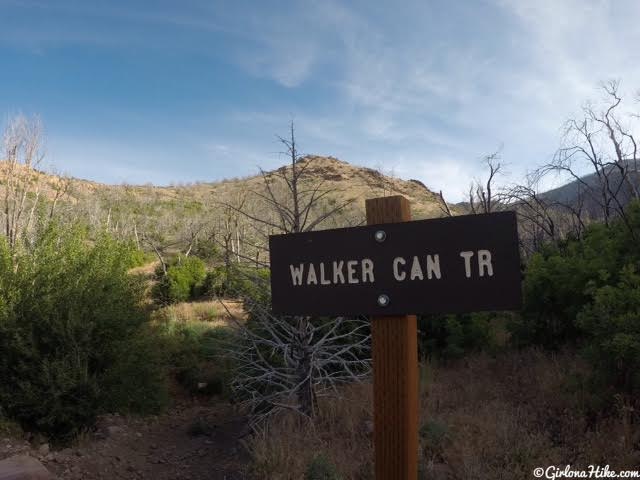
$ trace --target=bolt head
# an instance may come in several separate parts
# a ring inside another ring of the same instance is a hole
[[[375,232],[374,237],[377,242],[381,243],[385,241],[387,236],[385,231],[381,230],[379,230]]]
[[[390,298],[386,294],[382,294],[378,296],[377,302],[379,306],[384,307],[388,306],[390,302]]]

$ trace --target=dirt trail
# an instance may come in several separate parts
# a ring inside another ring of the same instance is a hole
[[[241,444],[241,438],[247,433],[244,419],[238,416],[228,404],[205,406],[192,401],[175,407],[163,415],[148,419],[130,419],[117,416],[107,416],[101,419],[97,432],[80,443],[78,447],[50,453],[41,458],[47,469],[62,480],[125,479],[174,480],[184,479],[203,480],[238,480],[247,478],[245,474],[247,456]]]

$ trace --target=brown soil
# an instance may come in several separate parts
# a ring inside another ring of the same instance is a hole
[[[247,432],[246,421],[228,404],[204,404],[195,400],[185,401],[159,416],[147,418],[128,418],[117,415],[109,415],[100,419],[97,431],[87,435],[75,447],[49,452],[46,445],[30,448],[26,442],[5,440],[0,446],[0,459],[18,453],[26,453],[40,459],[49,471],[61,480],[127,479],[172,480],[238,480],[247,478],[246,471],[248,457],[241,443]]]

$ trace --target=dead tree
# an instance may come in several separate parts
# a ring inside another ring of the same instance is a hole
[[[241,212],[245,211],[248,202],[247,191],[243,188],[234,193],[233,203],[224,203],[220,204],[221,212],[218,216],[218,241],[222,250],[225,268],[228,275],[231,268],[232,260],[234,257],[239,264],[243,255],[242,248],[245,238],[245,229],[243,223],[244,216]]]
[[[500,162],[500,152],[495,153],[485,156],[483,160],[488,169],[488,174],[485,181],[475,180],[470,186],[468,195],[469,207],[472,214],[484,213],[492,213],[498,204],[497,197],[494,191],[496,178],[500,173],[503,166]]]
[[[227,352],[237,365],[231,387],[250,409],[251,426],[257,427],[263,420],[283,410],[294,411],[310,418],[316,409],[318,397],[336,391],[337,385],[362,380],[370,374],[370,337],[368,321],[339,317],[330,322],[314,323],[310,317],[300,317],[292,323],[271,314],[268,309],[256,303],[253,328],[248,328],[227,310],[236,323],[242,341]]]
[[[4,231],[11,249],[15,247],[29,231],[41,193],[42,175],[38,168],[44,157],[42,142],[42,124],[38,117],[28,118],[20,115],[10,119],[4,133],[4,164],[0,166],[4,189],[2,212],[4,227]]]
[[[602,126],[609,141],[612,153],[606,157],[608,167],[620,177],[620,184],[610,191],[616,203],[620,207],[618,195],[623,184],[628,188],[630,196],[636,200],[640,199],[640,192],[637,182],[638,165],[637,144],[631,129],[623,125],[616,111],[622,102],[622,98],[619,94],[619,81],[609,81],[602,87],[609,99],[609,104],[605,110],[599,114],[592,108],[588,109],[587,113],[594,122]],[[608,184],[609,189],[613,188]]]
[[[150,248],[156,256],[161,267],[162,275],[166,276],[168,272],[169,263],[167,259],[171,252],[180,251],[184,246],[183,239],[178,237],[175,232],[177,228],[174,219],[163,216],[155,218],[141,218],[139,223],[136,223],[136,231],[138,234],[140,242]]]
[[[565,175],[573,182],[577,195],[587,204],[578,209],[567,201],[565,207],[576,214],[579,209],[582,217],[578,220],[583,225],[592,218],[601,220],[608,225],[613,218],[620,218],[628,225],[625,207],[630,200],[640,199],[637,143],[633,134],[634,128],[627,123],[634,117],[621,115],[620,110],[623,100],[619,92],[619,82],[611,81],[601,86],[606,100],[599,106],[588,102],[583,108],[583,117],[566,121],[564,136],[564,144],[557,152],[551,162],[539,170],[543,174],[551,173]]]
[[[53,186],[54,196],[50,203],[49,214],[49,220],[53,219],[58,203],[61,200],[71,191],[73,184],[72,178],[67,175],[60,174],[55,176]]]
[[[346,200],[324,210],[318,208],[336,191],[325,187],[325,180],[316,178],[309,171],[313,164],[313,159],[300,154],[296,143],[294,123],[290,122],[290,138],[277,137],[286,150],[282,153],[287,157],[289,165],[270,172],[260,170],[263,187],[262,191],[253,189],[248,192],[263,203],[267,211],[272,214],[271,218],[262,218],[253,213],[230,204],[225,204],[240,213],[248,219],[267,228],[268,232],[287,233],[297,233],[317,229],[322,223],[340,213],[353,203],[353,200]]]
[[[153,225],[146,225],[143,231],[138,233],[137,223],[135,227],[136,238],[143,244],[149,247],[155,254],[160,264],[162,270],[162,274],[166,276],[168,272],[169,262],[166,260],[170,252],[177,253],[179,261],[181,256],[188,257],[196,246],[205,226],[202,222],[185,220],[181,225],[173,225],[173,228],[182,233],[171,236],[167,235],[169,228],[164,226],[160,223]]]
[[[166,276],[168,272],[168,264],[166,260],[166,243],[163,238],[160,237],[152,232],[141,232],[140,237],[141,243],[150,247],[156,256],[160,264],[162,270],[162,274]]]
[[[440,190],[438,194],[439,202],[438,204],[441,211],[444,215],[448,217],[452,217],[454,215],[453,214],[449,205],[446,201],[443,194],[442,190]]]
[[[241,326],[239,330],[245,341],[244,348],[235,353],[240,366],[259,364],[260,368],[241,370],[234,384],[237,392],[252,392],[252,402],[268,402],[272,407],[283,406],[279,403],[294,395],[295,410],[311,418],[316,410],[316,388],[324,382],[330,382],[342,373],[333,373],[325,375],[324,362],[338,358],[347,351],[333,343],[336,339],[331,328],[327,334],[319,334],[333,322],[322,321],[305,316],[283,317],[270,315],[267,308],[255,310],[255,324]],[[273,172],[262,171],[262,191],[253,190],[249,192],[256,198],[261,209],[258,213],[227,204],[228,207],[244,216],[259,237],[259,242],[266,247],[268,234],[288,234],[314,230],[346,208],[353,201],[347,200],[322,208],[325,201],[334,191],[324,188],[324,180],[313,176],[312,172],[313,158],[300,156],[292,121],[288,138],[278,137],[290,164]],[[345,338],[350,335],[359,336],[360,326],[349,329],[350,324],[339,320],[336,324],[348,329],[338,338]],[[254,386],[254,382],[266,382],[271,395],[261,395]],[[269,345],[278,359],[263,355],[261,349]],[[283,358],[287,367],[287,380],[281,376],[280,362]],[[337,347],[332,356],[325,358],[318,352],[328,352]]]
[[[183,249],[183,253],[185,257],[188,257],[191,253],[193,249],[197,247],[198,241],[204,229],[205,225],[203,222],[196,220],[186,220],[186,225],[179,230],[182,232],[182,237],[181,242],[185,245]]]
[[[557,203],[540,192],[539,187],[540,178],[535,173],[527,175],[525,183],[514,185],[504,189],[500,194],[501,202],[513,208],[518,214],[521,245],[525,254],[531,254],[538,250],[545,242],[557,240],[559,234],[557,208]]]

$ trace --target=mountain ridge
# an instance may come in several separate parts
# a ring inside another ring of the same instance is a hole
[[[119,197],[127,197],[131,200],[148,201],[191,201],[207,203],[213,198],[219,201],[226,201],[243,191],[256,191],[263,188],[264,176],[269,177],[286,169],[290,169],[292,165],[284,165],[271,170],[248,176],[211,181],[206,180],[183,184],[165,185],[139,184],[112,184],[53,173],[38,171],[31,175],[39,175],[42,182],[41,194],[49,200],[53,199],[61,190],[65,190],[65,201],[75,204],[98,198],[115,199]],[[300,166],[308,164],[305,175],[312,181],[323,182],[323,189],[330,191],[332,196],[341,201],[361,202],[364,207],[364,198],[402,194],[410,200],[415,218],[428,218],[441,216],[440,200],[437,194],[431,190],[421,181],[414,179],[405,180],[384,174],[373,168],[358,166],[331,156],[308,155],[298,160]],[[7,168],[6,162],[1,162],[0,171]]]

